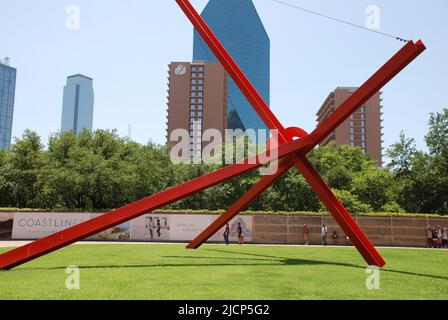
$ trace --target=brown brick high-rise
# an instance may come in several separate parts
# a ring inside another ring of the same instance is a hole
[[[344,122],[325,140],[321,144],[322,147],[333,141],[338,145],[342,144],[360,147],[362,151],[376,161],[377,166],[382,166],[382,117],[381,92],[378,92],[353,114],[349,119]],[[357,88],[338,87],[329,95],[317,113],[317,121],[319,125],[325,119],[349,97]]]
[[[221,64],[216,62],[173,62],[169,65],[168,92],[167,139],[169,144],[173,143],[169,141],[172,131],[178,129],[184,129],[190,132],[190,156],[195,155],[199,156],[204,147],[202,143],[202,135],[205,130],[210,129],[218,129],[223,136],[227,127],[227,76],[225,71]]]

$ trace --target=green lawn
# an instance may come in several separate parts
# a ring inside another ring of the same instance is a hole
[[[380,249],[388,264],[381,272],[381,289],[373,291],[366,290],[365,283],[367,276],[364,263],[354,248],[316,247],[257,246],[253,245],[237,246],[207,245],[196,251],[184,249],[184,245],[74,245],[24,265],[14,270],[0,272],[0,299],[448,299],[448,251],[397,249]],[[66,268],[69,264],[81,267],[80,280],[81,290],[66,290]]]

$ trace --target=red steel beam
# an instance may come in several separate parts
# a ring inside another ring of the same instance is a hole
[[[248,191],[224,213],[219,216],[212,224],[187,245],[187,249],[196,249],[199,247],[237,215],[244,210],[257,198],[266,190],[281,178],[293,165],[293,161],[291,157],[280,160],[279,166],[274,174],[265,176]]]
[[[354,93],[316,129],[310,135],[313,140],[313,144],[309,146],[311,149],[316,146],[364,103],[369,99],[419,55],[426,49],[423,43],[420,39],[417,43],[410,41],[381,68]],[[269,129],[277,129],[279,132],[279,138],[280,142],[290,141],[291,137],[287,135],[285,129],[255,88],[203,19],[198,13],[188,0],[176,0],[177,3],[220,62],[226,70]]]
[[[385,64],[347,99],[327,118],[310,134],[313,141],[313,148],[325,139],[330,134],[363,104],[367,101],[399,73],[422,53],[426,48],[422,41],[420,40],[415,43],[410,41],[400,50]]]
[[[220,169],[182,184],[110,212],[98,217],[40,239],[21,247],[12,250],[0,255],[0,270],[7,270],[71,244],[95,234],[125,222],[191,195],[265,165],[266,163],[258,161],[260,159],[268,159],[272,152],[277,152],[279,159],[292,154],[307,146],[305,138],[282,145],[277,148],[258,155],[249,159],[244,163],[231,165]]]
[[[290,142],[293,138],[281,124],[266,105],[261,97],[216,38],[188,1],[182,0],[176,0],[201,34],[209,37],[209,44],[232,77],[270,129],[278,129],[280,140],[283,144],[278,147],[278,158],[292,155],[296,165],[327,207],[344,229],[353,228],[354,235],[360,239],[360,245],[364,252],[357,247],[368,263],[381,265],[381,260],[375,258],[375,249],[368,246],[363,242],[370,242],[360,230],[356,230],[356,224],[336,198],[323,180],[307,161],[305,154],[315,146],[329,128],[336,125],[328,121],[328,127],[323,127],[321,134],[317,131],[297,141]],[[264,165],[258,161],[260,154],[246,163],[229,166],[141,200],[88,221],[41,239],[22,247],[10,251],[0,256],[0,269],[9,269],[112,227],[190,195]],[[243,207],[251,201],[253,197],[250,193],[246,198],[240,201],[239,206]],[[259,190],[268,179],[262,179],[258,186],[253,187],[255,191]],[[402,61],[403,68],[411,61]],[[424,50],[423,43],[419,42],[420,50]],[[392,75],[393,71],[389,70],[384,75]],[[340,113],[338,121],[346,116]],[[359,94],[359,99],[369,92]],[[347,219],[351,219],[355,227],[353,227]],[[201,27],[202,22],[204,29],[198,29],[197,24]],[[414,52],[414,57],[418,56],[419,52]],[[261,154],[265,158],[269,152]],[[285,169],[282,164],[281,170]],[[347,235],[351,234],[349,229]],[[400,72],[397,68],[396,73]],[[346,213],[347,217],[342,213]]]
[[[360,107],[364,103],[414,59],[426,48],[420,40],[415,45],[411,40],[362,86],[340,107],[315,130],[310,136],[313,141],[309,149],[296,156],[295,165],[302,173],[308,182],[327,208],[349,237],[368,264],[383,266],[385,262],[356,223],[325,182],[311,165],[304,155],[311,150],[330,133]],[[188,0],[175,0],[181,8],[229,74],[264,122],[271,129],[278,129],[280,142],[284,143],[292,139],[267,105],[264,100],[214,34]]]
[[[225,224],[229,222],[237,215],[244,210],[265,191],[276,182],[290,169],[293,164],[293,160],[291,157],[285,158],[280,162],[276,172],[272,175],[268,175],[264,177],[258,182],[224,213],[218,217],[215,221],[187,245],[187,249],[197,249],[224,226]],[[303,129],[294,127],[286,129],[289,135],[299,138],[303,138],[308,135]],[[273,148],[272,144],[276,144],[276,141],[271,140],[272,143],[268,142],[268,149]]]

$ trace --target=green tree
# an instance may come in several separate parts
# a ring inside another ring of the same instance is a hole
[[[404,132],[400,133],[399,141],[386,150],[386,156],[391,160],[387,166],[387,167],[399,177],[404,175],[408,175],[412,169],[412,159],[417,151],[414,139],[410,138],[406,138]]]
[[[393,175],[389,171],[382,169],[372,169],[359,174],[354,178],[351,192],[362,202],[371,206],[375,211],[379,211],[387,204],[393,200]]]
[[[400,206],[408,212],[423,213],[433,213],[448,214],[448,201],[447,197],[448,191],[447,187],[448,183],[446,176],[438,174],[437,167],[434,163],[434,157],[422,152],[417,152],[413,158],[412,163],[412,170],[409,176],[400,180],[397,194],[397,201]]]
[[[338,199],[342,203],[349,213],[365,213],[372,212],[372,208],[370,205],[366,204],[359,200],[357,196],[346,190],[338,190],[334,189],[333,191]],[[326,211],[326,208],[322,205],[320,210],[322,211]]]
[[[11,191],[14,191],[14,206],[21,207],[35,207],[39,204],[37,202],[39,192],[37,185],[37,181],[39,173],[44,164],[43,159],[43,146],[37,133],[26,129],[21,139],[16,139],[11,148],[11,159],[10,157],[11,169],[8,178],[9,182],[16,187]]]

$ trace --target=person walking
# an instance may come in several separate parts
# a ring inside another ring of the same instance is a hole
[[[338,243],[338,234],[336,230],[334,232],[333,230],[333,235],[332,237],[335,245],[339,244]]]
[[[305,245],[309,245],[310,239],[310,232],[309,228],[307,224],[304,224],[304,228],[303,235],[304,237]]]
[[[432,230],[432,236],[433,244],[433,248],[437,248],[437,242],[438,236],[437,227],[433,227]]]
[[[432,248],[433,246],[433,236],[432,227],[430,226],[428,226],[426,230],[427,236],[427,248]]]
[[[226,227],[224,234],[223,234],[226,245],[229,245],[229,241],[230,229],[229,222],[228,224],[227,222]]]
[[[244,242],[244,236],[243,231],[240,220],[238,223],[237,234],[239,245],[242,245]]]
[[[441,226],[437,226],[437,244],[438,248],[443,248],[443,230]]]
[[[448,248],[448,228],[444,228],[443,233],[443,246],[444,248]]]
[[[328,232],[328,228],[324,223],[322,226],[321,237],[322,235],[322,245],[327,246],[328,244],[326,240],[327,238]]]

